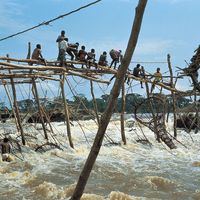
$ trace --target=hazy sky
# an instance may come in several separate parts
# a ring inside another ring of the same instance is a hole
[[[57,59],[57,45],[55,41],[61,30],[65,30],[70,42],[78,42],[82,45],[85,45],[88,51],[92,48],[96,48],[96,55],[98,59],[100,53],[105,50],[108,51],[113,48],[120,49],[124,52],[128,41],[135,13],[135,8],[139,0],[104,0],[92,6],[59,20],[54,22],[48,26],[43,26],[39,28],[23,34],[0,42],[0,57],[8,53],[12,57],[21,58],[25,58],[27,54],[27,44],[30,40],[33,49],[37,43],[41,44],[44,57],[49,60]],[[132,61],[141,62],[149,61],[152,62],[165,61],[168,53],[171,55],[173,69],[176,76],[176,70],[175,66],[186,67],[185,61],[189,62],[193,52],[199,44],[200,32],[200,28],[199,24],[200,14],[199,10],[200,4],[200,0],[149,0],[145,12],[138,42]],[[93,1],[91,0],[25,0],[1,0],[0,5],[0,39],[17,32],[33,26],[73,10]],[[167,64],[145,63],[144,66],[147,71],[153,73],[157,67],[160,67],[162,72],[168,71]],[[187,81],[178,82],[179,89],[184,88],[190,83]],[[139,85],[135,87],[134,92],[141,92]],[[129,67],[131,70],[136,65],[133,63]]]

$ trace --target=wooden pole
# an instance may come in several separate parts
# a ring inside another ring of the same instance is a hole
[[[71,200],[80,200],[80,199],[82,195],[88,179],[95,162],[101,147],[104,136],[109,122],[113,112],[114,106],[119,95],[120,90],[124,81],[125,76],[132,57],[134,51],[136,46],[141,26],[143,16],[144,12],[147,2],[147,0],[139,0],[138,6],[136,8],[136,12],[134,21],[130,37],[126,51],[123,60],[122,58],[121,66],[118,71],[115,82],[110,95],[107,107],[100,120],[100,124],[97,133],[92,147],[86,162],[81,173],[77,184],[73,194],[71,198]]]
[[[16,114],[14,110],[14,108],[12,104],[12,100],[8,90],[6,86],[6,84],[3,84],[5,90],[8,98],[9,100],[10,105],[12,110],[13,116],[14,114],[15,124],[18,132],[20,132],[20,130],[17,120]]]
[[[30,59],[31,57],[31,44],[32,43],[28,42],[28,48],[27,59]]]
[[[19,112],[19,109],[17,103],[17,98],[15,86],[13,78],[11,78],[10,81],[12,89],[13,97],[13,102],[15,110],[14,112],[15,112],[17,120],[18,125],[21,135],[22,140],[22,144],[24,145],[26,144],[24,136],[24,132],[22,127],[21,120]]]
[[[151,114],[152,114],[153,122],[154,126],[153,127],[154,130],[153,130],[155,134],[156,138],[157,141],[160,142],[160,138],[158,134],[157,135],[158,131],[158,126],[156,117],[153,109],[152,102],[150,98],[150,96],[149,87],[147,82],[145,82],[146,92],[147,96],[147,100],[148,99],[150,100],[148,101]],[[144,76],[144,80],[146,77],[145,72],[143,68],[142,74],[143,72]]]
[[[65,117],[67,132],[69,142],[70,146],[70,147],[74,148],[74,147],[71,136],[70,122],[69,117],[68,105],[66,99],[64,89],[64,85],[65,75],[63,74],[64,75],[60,77],[60,84],[62,96],[64,107]]]
[[[12,78],[10,78],[10,80],[13,96],[13,102],[15,110],[14,112],[15,112],[18,125],[21,135],[22,143],[24,145],[26,144],[25,140],[24,133],[21,122],[20,114],[19,113],[19,109],[17,103],[16,89],[15,88],[14,79]],[[9,71],[9,75],[11,73],[10,69]],[[9,58],[9,56],[7,53],[7,57]]]
[[[125,146],[127,142],[126,143],[125,130],[124,120],[125,106],[125,84],[123,81],[121,92],[122,90],[122,95],[121,102],[122,100],[121,105],[121,134],[122,140]]]
[[[17,102],[16,91],[14,83],[13,78],[10,79],[11,83],[11,84],[13,95],[14,106],[16,115],[19,128],[21,133],[22,143],[24,145],[25,145],[25,141],[24,132],[22,127],[21,120],[18,107]]]
[[[196,112],[195,119],[194,118],[196,126],[195,133],[199,133],[198,132],[200,128],[200,124],[199,113],[199,103],[197,101],[197,96],[195,93],[194,97],[195,109]],[[195,91],[197,91],[196,89]]]
[[[93,105],[96,117],[98,125],[100,124],[100,120],[98,114],[98,109],[96,99],[94,93],[93,87],[93,83],[94,82],[90,81],[91,92],[93,100]]]
[[[173,124],[174,132],[174,136],[176,139],[177,135],[177,127],[176,129],[177,125],[177,120],[176,111],[177,113],[176,108],[176,97],[174,92],[172,90],[171,92],[173,107],[173,111],[174,125]],[[175,88],[175,86],[173,82],[173,73],[171,65],[170,54],[168,54],[167,57],[168,66],[171,78],[170,76],[170,84],[171,88]]]
[[[44,133],[45,139],[48,140],[47,130],[46,129],[43,116],[44,116],[42,110],[41,106],[40,105],[39,97],[37,89],[36,82],[34,78],[32,78],[32,83],[33,89],[32,93],[33,91],[33,95],[35,98],[36,102],[38,106],[38,110],[40,117],[42,126]]]

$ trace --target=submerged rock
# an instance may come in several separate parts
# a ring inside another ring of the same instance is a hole
[[[177,120],[177,128],[182,128],[192,130],[196,129],[198,127],[197,124],[197,116],[196,118],[195,114],[191,113],[187,114],[180,115],[178,119]]]

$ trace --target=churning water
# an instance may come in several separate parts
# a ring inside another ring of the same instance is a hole
[[[82,200],[144,200],[148,199],[153,200],[159,199],[174,200],[200,200],[200,139],[199,134],[190,133],[191,135],[178,129],[178,142],[175,142],[178,148],[174,150],[170,150],[162,143],[156,143],[154,133],[142,126],[142,129],[152,145],[139,143],[135,140],[143,138],[143,134],[137,124],[134,125],[134,129],[130,127],[130,120],[127,120],[126,135],[127,141],[127,145],[121,144],[120,124],[118,120],[112,120],[108,127],[101,150],[94,167],[86,187]],[[74,122],[71,130],[73,142],[75,147],[74,149],[69,148],[66,131],[66,125],[63,123],[53,123],[54,134],[50,137],[53,142],[57,141],[63,150],[55,149],[55,148],[43,153],[34,151],[37,143],[39,145],[45,142],[39,124],[35,127],[29,125],[25,130],[25,134],[29,135],[27,146],[23,147],[23,156],[18,153],[18,158],[14,156],[14,161],[8,163],[0,161],[0,200],[57,200],[68,199],[72,194],[79,176],[81,170],[89,153],[93,140],[97,131],[97,126],[94,121],[84,121]],[[11,125],[1,124],[1,133],[9,132],[13,132]],[[172,132],[172,123],[168,123],[168,130]],[[16,133],[10,133],[12,137],[16,138]],[[111,141],[114,142],[111,146]],[[186,145],[185,148],[182,144]]]

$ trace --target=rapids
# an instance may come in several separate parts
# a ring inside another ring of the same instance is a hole
[[[174,150],[170,150],[162,143],[157,143],[154,134],[144,126],[142,129],[152,145],[139,143],[136,140],[143,137],[141,130],[137,124],[132,123],[132,119],[126,120],[126,131],[127,145],[121,144],[120,121],[117,119],[111,121],[108,127],[101,150],[94,167],[81,200],[158,200],[162,199],[171,200],[200,200],[200,136],[192,132],[190,134],[178,129],[178,139],[181,143],[175,142],[178,148]],[[72,137],[75,148],[71,149],[67,140],[66,127],[65,123],[52,123],[54,131],[54,135],[50,138],[52,142],[57,141],[62,150],[53,148],[46,152],[35,152],[34,149],[37,144],[44,142],[43,133],[39,124],[35,127],[27,125],[25,132],[30,136],[25,147],[22,147],[23,151],[23,155],[18,152],[17,157],[13,155],[13,161],[9,163],[0,161],[0,200],[60,200],[69,199],[73,192],[81,170],[87,157],[97,130],[97,126],[93,120],[74,122],[71,128]],[[11,124],[0,124],[1,128],[1,134],[7,133],[14,138],[19,135]],[[169,121],[168,128],[172,135],[172,123]],[[129,128],[134,124],[134,129]],[[181,144],[182,142],[186,147]]]

